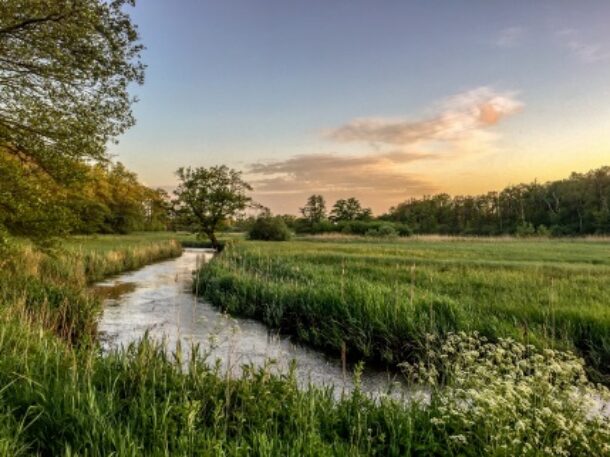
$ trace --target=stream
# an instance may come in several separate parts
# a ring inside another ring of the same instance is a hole
[[[344,373],[340,359],[329,357],[317,351],[295,343],[289,338],[269,331],[267,327],[257,321],[228,316],[201,298],[196,297],[192,292],[192,275],[197,268],[212,258],[214,251],[203,249],[185,249],[180,257],[146,266],[138,270],[120,275],[96,284],[93,289],[103,298],[104,310],[99,325],[100,336],[105,350],[115,349],[139,340],[148,332],[150,338],[165,342],[169,350],[174,350],[179,341],[186,356],[193,344],[199,344],[200,352],[207,354],[210,365],[218,360],[224,373],[229,370],[231,375],[239,376],[243,364],[251,364],[259,367],[269,363],[270,358],[274,362],[270,369],[277,373],[286,373],[293,361],[296,365],[295,372],[298,385],[303,388],[312,385],[320,387],[332,387],[336,397],[355,388],[352,372]],[[408,392],[395,373],[365,369],[361,377],[361,390],[377,398],[387,395],[397,398],[404,397]],[[409,397],[414,397],[411,389]]]

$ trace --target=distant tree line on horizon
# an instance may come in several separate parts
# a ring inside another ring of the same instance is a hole
[[[375,236],[406,236],[413,234],[477,235],[482,236],[514,235],[521,236],[572,236],[598,234],[610,234],[610,166],[605,166],[585,173],[572,173],[568,178],[541,184],[536,182],[509,186],[501,191],[471,196],[451,196],[445,193],[410,199],[391,208],[387,213],[374,218],[370,209],[362,207],[359,201],[354,198],[337,200],[329,213],[324,196],[315,194],[309,197],[304,207],[300,209],[301,217],[289,215],[275,216],[296,233],[339,233]],[[250,227],[256,218],[251,217],[236,224],[237,228]],[[273,218],[268,210],[258,218]]]
[[[610,233],[610,166],[605,166],[585,173],[573,173],[566,179],[552,181],[542,184],[535,182],[509,186],[498,192],[490,192],[481,195],[452,197],[444,193],[406,201],[390,209],[381,219],[407,224],[416,233],[434,233],[456,235],[541,235],[568,236]]]

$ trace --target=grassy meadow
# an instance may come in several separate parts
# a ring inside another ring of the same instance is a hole
[[[131,236],[73,237],[48,254],[24,242],[3,258],[0,280],[0,457],[39,456],[374,456],[501,456],[610,455],[610,420],[592,412],[594,398],[608,396],[607,390],[588,381],[582,360],[574,355],[502,339],[493,342],[466,333],[428,334],[424,339],[430,350],[425,362],[401,365],[407,382],[425,386],[429,394],[427,402],[402,402],[383,396],[375,401],[357,390],[336,400],[330,389],[299,389],[291,372],[277,376],[265,368],[244,367],[241,377],[231,378],[206,357],[206,347],[199,347],[192,359],[184,361],[180,348],[167,348],[146,338],[124,349],[102,354],[94,336],[101,303],[87,292],[87,285],[100,277],[180,254],[181,247],[172,234],[138,234]],[[399,283],[401,267],[416,278],[436,263],[418,261],[414,274],[406,258],[409,249],[434,250],[442,257],[442,246],[413,243],[347,243],[308,241],[281,244],[244,242],[232,243],[198,278],[207,278],[217,299],[220,287],[229,310],[238,312],[234,275],[255,281],[260,294],[262,279],[279,292],[273,304],[286,311],[292,302],[280,300],[279,286],[295,288],[303,282],[311,289],[325,277],[346,297],[357,298],[340,328],[332,321],[339,318],[337,303],[329,300],[326,312],[333,326],[323,326],[316,303],[310,304],[308,323],[292,311],[307,339],[315,330],[319,339],[355,328],[377,308],[378,315],[361,334],[362,338],[392,314],[382,314],[376,297],[387,269]],[[352,285],[368,276],[371,289],[355,289]],[[420,301],[424,282],[413,289],[413,303]],[[479,257],[465,245],[457,258]],[[488,262],[499,256],[492,248],[472,246],[488,253]],[[277,310],[269,324],[283,323],[285,318]],[[430,318],[428,330],[440,328],[436,317]],[[578,252],[567,249],[563,256],[577,258]],[[336,334],[331,343],[345,339],[346,332]],[[401,285],[396,297],[412,292]],[[573,268],[585,268],[584,262],[575,260]],[[588,259],[595,251],[579,253]],[[525,247],[517,257],[528,255]],[[405,260],[396,267],[397,257]]]
[[[607,239],[563,240],[480,239],[429,237],[392,241],[370,241],[359,238],[313,238],[285,243],[250,242],[237,244],[228,249],[200,273],[198,290],[226,311],[260,319],[270,326],[295,335],[302,341],[338,355],[344,343],[351,358],[393,364],[415,359],[426,351],[426,334],[446,335],[456,331],[475,332],[490,339],[509,337],[538,347],[573,350],[584,356],[592,368],[607,375],[610,371],[610,244]]]

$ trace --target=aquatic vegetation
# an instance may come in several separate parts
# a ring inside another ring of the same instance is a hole
[[[32,318],[42,322],[45,328],[54,330],[56,334],[72,342],[93,341],[95,336],[100,305],[99,301],[84,289],[87,285],[108,275],[137,268],[152,262],[179,255],[182,251],[181,245],[168,234],[142,234],[129,236],[116,236],[74,237],[54,251],[45,253],[26,243],[15,246],[0,271],[0,308],[7,308],[13,314],[18,313],[26,320]]]
[[[0,322],[0,456],[195,456],[202,455],[329,456],[478,456],[609,455],[610,423],[590,402],[607,397],[608,389],[588,382],[584,361],[574,355],[502,338],[492,342],[477,334],[421,331],[421,356],[414,360],[395,360],[410,384],[429,393],[423,402],[413,399],[397,400],[388,395],[374,400],[358,389],[337,399],[329,389],[299,389],[293,372],[278,375],[269,367],[243,366],[241,376],[232,377],[206,356],[205,346],[183,351],[146,338],[126,348],[103,354],[95,344],[73,344],[86,336],[83,332],[67,335],[57,331],[57,321],[45,316],[54,304],[62,304],[64,312],[80,312],[84,323],[94,315],[97,308],[84,306],[82,285],[89,282],[80,262],[57,258],[54,268],[36,261],[48,261],[43,254],[32,252],[13,261],[27,267],[28,290],[15,287],[15,272],[1,271]],[[304,270],[278,262],[273,269],[288,284],[294,283]],[[87,239],[69,243],[64,252],[87,252]],[[103,256],[106,240],[91,241],[91,249]],[[134,263],[110,254],[108,262],[126,266]],[[233,255],[236,263],[240,251],[230,248],[217,259]],[[35,279],[40,288],[29,300]],[[74,279],[64,274],[77,265]],[[243,255],[244,269],[251,260]],[[195,354],[185,361],[184,353]]]
[[[563,455],[583,455],[582,449],[590,449],[590,455],[608,455],[609,419],[585,414],[583,397],[560,392],[571,385],[575,392],[586,385],[571,375],[583,373],[575,360],[558,355],[548,371],[543,365],[554,358],[535,352],[517,361],[495,360],[495,354],[506,347],[493,345],[484,350],[465,335],[450,340],[437,355],[440,359],[463,344],[482,349],[470,372],[492,371],[485,379],[491,386],[456,373],[444,388],[432,388],[430,402],[402,402],[384,398],[374,401],[358,390],[336,401],[329,389],[298,389],[293,375],[278,376],[263,368],[244,367],[241,377],[229,378],[201,354],[184,365],[179,351],[173,357],[166,347],[146,339],[121,351],[103,355],[95,351],[79,351],[32,325],[3,318],[0,336],[0,398],[0,449],[6,449],[5,455],[119,455],[124,456],[265,455],[392,456],[513,455],[517,448],[525,456],[554,455],[546,449],[561,450]],[[520,382],[511,382],[499,374],[524,362],[541,371],[523,375]],[[465,359],[453,361],[455,367],[469,366]],[[503,398],[496,394],[515,391],[514,397]],[[537,424],[534,430],[524,429],[522,424]]]
[[[415,360],[425,352],[425,334],[445,335],[457,331],[476,331],[491,339],[507,337],[540,347],[574,350],[586,357],[589,366],[607,374],[610,369],[610,288],[607,279],[610,269],[610,244],[606,241],[507,240],[415,240],[380,242],[299,241],[273,244],[250,242],[237,244],[228,248],[199,273],[196,289],[227,312],[256,318],[311,345],[338,355],[344,343],[351,358],[391,364]]]

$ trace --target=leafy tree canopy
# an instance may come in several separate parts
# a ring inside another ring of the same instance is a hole
[[[306,204],[303,208],[300,208],[300,211],[305,219],[311,224],[318,223],[326,218],[326,205],[324,197],[321,195],[316,195],[314,194],[309,197]]]
[[[215,247],[219,246],[215,233],[228,218],[234,217],[251,203],[251,198],[247,196],[246,192],[252,190],[251,186],[243,180],[240,172],[223,165],[207,168],[202,167],[194,168],[180,168],[176,173],[180,181],[178,188],[174,192],[177,197],[175,202],[177,214],[183,223],[194,226],[199,234],[207,236]]]
[[[252,240],[275,241],[288,241],[291,237],[291,233],[283,218],[279,216],[274,217],[269,214],[263,214],[257,218],[248,231],[248,238]]]
[[[331,219],[334,221],[367,220],[372,218],[372,212],[370,208],[363,208],[360,202],[356,198],[352,197],[351,198],[338,200],[334,205],[331,211]]]
[[[123,7],[134,1],[120,0],[1,0],[0,7],[0,225],[1,231],[36,238],[62,234],[74,229],[74,214],[69,187],[76,182],[86,180],[89,170],[84,161],[106,161],[106,145],[134,123],[131,108],[132,99],[126,90],[131,82],[142,83],[144,74],[137,31]],[[88,215],[101,220],[105,210],[100,203]]]
[[[138,32],[122,6],[135,3],[127,0],[3,0],[0,5],[0,148],[24,162],[33,163],[54,177],[64,177],[71,169],[65,159],[104,159],[106,143],[114,139],[134,123],[130,107],[132,100],[127,91],[130,82],[143,83],[144,67],[140,60],[142,45],[138,43]]]

